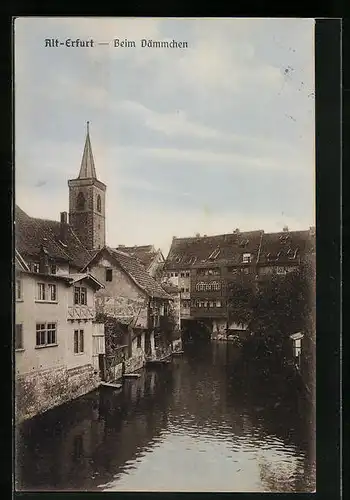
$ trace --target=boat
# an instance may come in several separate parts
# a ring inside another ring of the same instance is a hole
[[[122,384],[118,383],[106,382],[102,381],[100,384],[100,386],[107,387],[109,387],[113,389],[120,389],[122,388]]]

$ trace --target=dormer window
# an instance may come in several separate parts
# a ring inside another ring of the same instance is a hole
[[[249,253],[244,253],[242,259],[243,263],[250,263],[252,260],[252,255]]]
[[[37,273],[39,273],[40,269],[40,267],[39,263],[32,263],[31,268],[32,272]]]
[[[245,240],[241,240],[239,244],[241,247],[244,247],[248,245],[249,244],[249,240],[247,239]]]
[[[210,255],[208,258],[208,259],[213,260],[215,260],[218,256],[220,253],[220,248],[216,248]]]
[[[53,265],[50,265],[50,274],[55,275],[57,274],[57,267],[54,263]]]

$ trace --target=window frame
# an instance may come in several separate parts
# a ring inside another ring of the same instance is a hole
[[[87,288],[83,286],[74,286],[73,295],[74,306],[75,305],[87,305]],[[81,297],[85,297],[85,301],[81,299],[83,298]]]
[[[111,268],[105,268],[105,281],[108,282],[112,282],[113,280],[113,269]],[[110,280],[109,278],[110,276]]]
[[[37,283],[36,281],[37,289],[35,302],[44,303],[58,303],[57,283],[48,283],[40,281],[41,282],[38,281]]]
[[[85,336],[84,329],[74,329],[73,338],[73,349],[74,355],[80,355],[85,353]]]
[[[242,262],[247,264],[252,262],[252,254],[248,252],[246,252],[242,254]]]
[[[15,330],[14,341],[15,351],[22,351],[24,350],[23,337],[23,323],[16,323],[15,326]],[[17,345],[18,339],[19,338],[20,339],[19,346]],[[20,335],[17,334],[20,333]],[[19,333],[18,331],[19,328]]]
[[[36,339],[35,348],[42,348],[56,346],[58,345],[57,336],[58,330],[57,326],[57,322],[36,322]],[[49,338],[49,332],[51,337],[53,335],[54,342],[48,342]],[[38,344],[38,338],[41,339]],[[44,338],[44,342],[40,341]],[[38,336],[39,333],[39,338]]]
[[[57,270],[58,268],[56,264],[50,264],[50,274],[53,275],[57,275]],[[54,269],[54,273],[53,271]]]
[[[23,281],[21,277],[16,277],[15,288],[15,293],[16,301],[20,301],[23,300]]]
[[[99,213],[103,212],[102,211],[102,203],[100,194],[97,195],[96,208]]]

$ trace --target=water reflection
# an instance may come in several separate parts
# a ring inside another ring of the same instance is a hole
[[[212,343],[200,347],[192,345],[182,358],[174,359],[172,365],[144,372],[140,379],[126,381],[121,392],[103,388],[31,421],[18,430],[17,471],[17,490],[94,490],[115,491],[128,490],[175,491],[312,491],[311,432],[307,408],[299,408],[297,399],[292,397],[288,386],[275,379],[262,380],[259,374],[246,373],[238,367],[239,352],[232,344]]]

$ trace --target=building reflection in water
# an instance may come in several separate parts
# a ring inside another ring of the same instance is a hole
[[[183,357],[174,359],[171,365],[143,372],[140,379],[126,380],[121,391],[102,388],[69,404],[53,410],[28,422],[18,430],[18,439],[16,476],[17,490],[70,490],[93,491],[101,488],[105,490],[137,490],[198,491],[202,490],[226,491],[312,491],[312,484],[306,480],[312,476],[311,462],[310,429],[296,411],[296,401],[275,381],[258,382],[245,374],[233,369],[240,353],[234,346],[224,343],[210,343],[201,347],[192,346]]]

